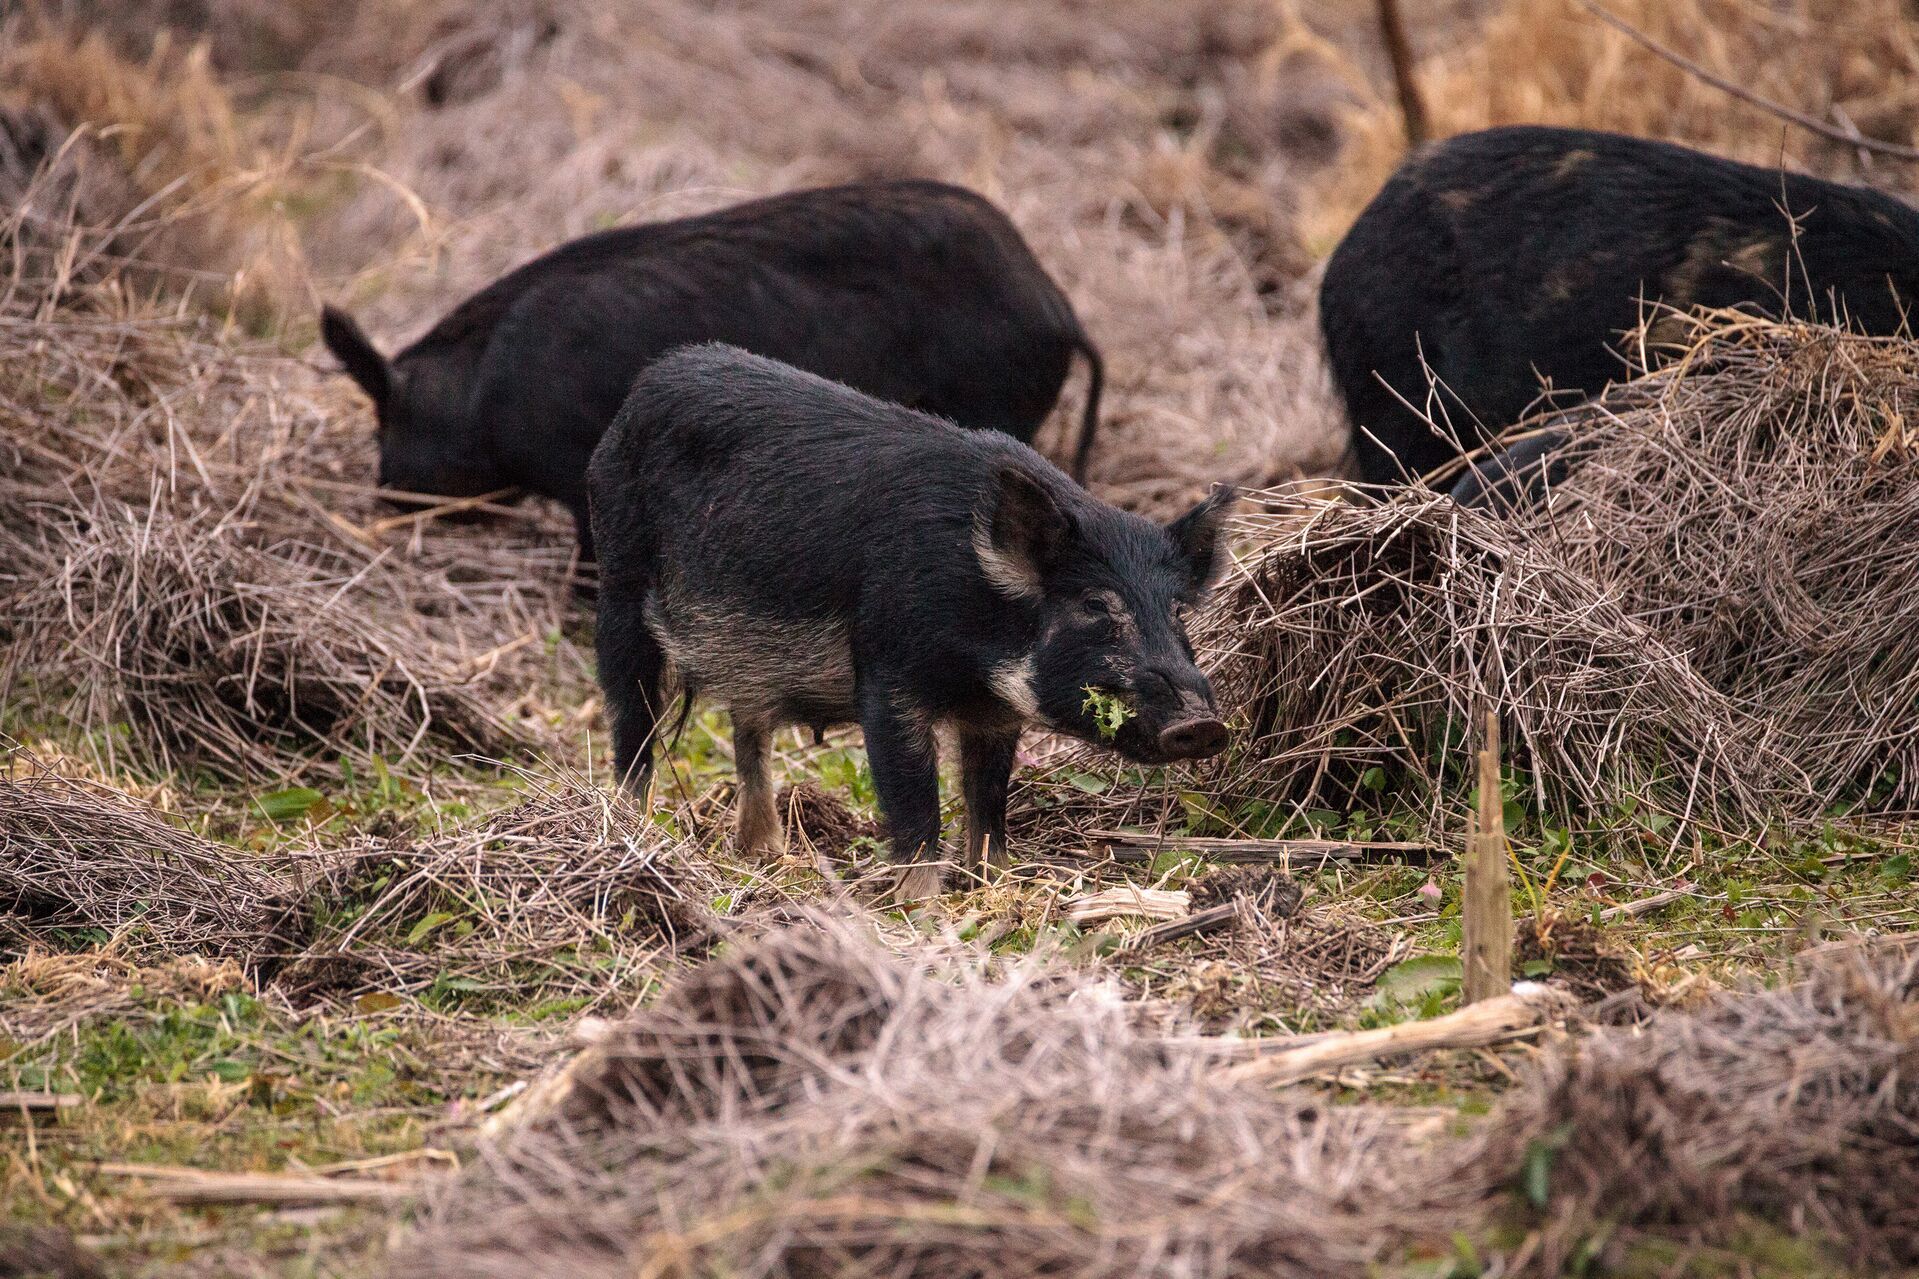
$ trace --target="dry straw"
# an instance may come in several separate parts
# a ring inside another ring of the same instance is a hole
[[[1259,494],[1267,509],[1241,521],[1243,556],[1195,633],[1238,731],[1232,752],[1217,763],[1142,789],[1135,778],[1093,798],[1072,789],[1087,771],[1112,771],[1085,753],[1038,779],[1032,798],[1068,826],[1265,823],[1276,813],[1418,803],[1432,831],[1457,830],[1459,813],[1444,806],[1471,784],[1462,771],[1478,717],[1495,708],[1542,814],[1556,822],[1642,832],[1649,813],[1677,820],[1671,839],[1699,827],[1742,836],[1819,820],[1836,809],[1894,817],[1919,809],[1919,481],[1919,347],[1905,339],[1862,337],[1824,326],[1732,315],[1662,317],[1657,332],[1682,355],[1559,420],[1576,437],[1549,500],[1519,513],[1488,514],[1416,488],[1371,505]]]
[[[610,795],[565,771],[529,779],[531,794],[502,812],[415,838],[366,836],[347,842],[285,830],[278,848],[263,853],[205,839],[125,794],[57,775],[23,754],[16,778],[0,777],[0,936],[57,946],[82,929],[108,933],[121,951],[136,955],[227,957],[244,962],[256,978],[298,998],[371,991],[416,995],[430,987],[464,996],[567,998],[581,1006],[631,990],[664,960],[704,949],[719,927],[711,906],[724,886],[700,847],[670,836],[627,798]]]
[[[1867,338],[1813,325],[1723,317],[1661,321],[1667,337],[1688,351],[1682,361],[1571,419],[1578,444],[1549,504],[1514,521],[1518,532],[1606,593],[1689,662],[1751,725],[1762,759],[1781,761],[1782,807],[1799,816],[1815,816],[1834,804],[1895,814],[1919,809],[1919,427],[1919,347],[1907,340]]]
[[[590,1002],[628,992],[665,959],[702,950],[718,926],[711,908],[723,884],[698,846],[671,837],[628,797],[601,791],[582,776],[561,772],[535,779],[532,795],[500,813],[420,838],[367,839],[330,853],[328,927],[282,976],[282,984],[296,991],[376,989],[413,994],[434,985],[468,995],[508,997],[522,1004],[535,994]]]
[[[1203,1055],[1170,1051],[1133,1030],[1125,1006],[1028,964],[995,983],[970,963],[896,957],[850,924],[799,924],[685,974],[663,998],[592,1050],[555,1109],[483,1157],[391,1261],[391,1275],[479,1277],[852,1274],[1097,1276],[1154,1273],[1322,1276],[1362,1273],[1383,1238],[1365,1205],[1399,1202],[1394,1178],[1402,1143],[1391,1119],[1355,1108],[1301,1106],[1209,1079]],[[1438,1225],[1415,1207],[1394,1209],[1405,1229]]]
[[[244,509],[215,518],[180,517],[156,505],[143,512],[98,508],[62,549],[65,558],[52,581],[25,596],[16,623],[34,639],[21,656],[42,671],[69,669],[80,689],[73,712],[82,724],[125,723],[136,763],[153,770],[197,765],[237,778],[300,772],[315,753],[331,766],[344,748],[407,763],[430,741],[444,752],[481,753],[515,743],[515,736],[490,707],[479,664],[460,663],[426,639],[429,627],[365,609],[346,556],[297,545],[250,545]]]
[[[1813,961],[1807,980],[1777,991],[1720,995],[1696,1012],[1667,1011],[1642,1030],[1605,1030],[1544,1058],[1535,1075],[1499,1111],[1478,1154],[1495,1177],[1519,1182],[1532,1166],[1535,1197],[1546,1201],[1538,1250],[1523,1274],[1556,1275],[1583,1242],[1617,1225],[1666,1226],[1711,1236],[1737,1230],[1736,1214],[1749,1214],[1792,1231],[1819,1234],[1868,1274],[1919,1263],[1919,946],[1845,947]]]
[[[502,710],[538,691],[544,679],[579,676],[565,647],[545,658],[565,597],[568,547],[538,523],[487,535],[381,514],[367,480],[372,442],[322,409],[305,369],[212,334],[201,323],[132,309],[114,284],[65,284],[57,296],[22,286],[0,303],[0,487],[0,600],[12,641],[0,678],[10,695],[69,718],[144,767],[203,767],[240,779],[291,775],[352,757],[514,753],[541,737],[524,716]]]
[[[973,959],[920,942],[902,956],[849,923],[813,920],[749,941],[682,975],[662,997],[528,1093],[528,1111],[439,1197],[387,1267],[392,1276],[955,1275],[975,1276],[1197,1274],[1351,1277],[1528,1215],[1539,1231],[1505,1257],[1509,1274],[1558,1275],[1571,1247],[1591,1238],[1614,1247],[1662,1230],[1713,1239],[1747,1212],[1823,1238],[1865,1264],[1911,1262],[1919,1197],[1919,1092],[1912,1069],[1919,1038],[1919,955],[1855,947],[1819,962],[1806,982],[1775,993],[1724,994],[1698,1013],[1666,1011],[1638,1030],[1606,1030],[1549,1048],[1509,1100],[1473,1132],[1412,1131],[1386,1108],[1332,1105],[1231,1080],[1191,1037],[1159,1040],[1136,1029],[1125,1006],[1035,959],[993,976]]]
[[[1474,726],[1495,708],[1544,812],[1577,824],[1646,809],[1670,816],[1752,830],[1774,810],[1757,745],[1734,705],[1644,623],[1629,616],[1604,589],[1508,525],[1439,496],[1414,492],[1374,506],[1267,494],[1273,509],[1241,520],[1247,550],[1194,634],[1235,730],[1233,746],[1220,760],[1143,789],[1133,780],[1092,797],[1074,789],[1083,772],[1111,768],[1082,753],[1036,781],[1032,799],[1046,806],[1049,822],[1085,827],[1206,821],[1231,828],[1305,810],[1412,805],[1435,833],[1458,829]]]
[[[262,858],[200,837],[152,809],[107,788],[63,777],[23,759],[14,776],[0,776],[0,926],[15,937],[96,931],[112,935],[123,949],[172,955],[199,953],[253,959],[275,946],[276,935],[288,926],[301,897],[283,859]]]

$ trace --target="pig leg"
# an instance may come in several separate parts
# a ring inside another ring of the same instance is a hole
[[[641,606],[603,597],[598,613],[596,648],[599,673],[613,734],[615,780],[636,794],[645,797],[650,779],[654,746],[663,704],[664,657],[661,648],[645,624]]]
[[[742,719],[735,713],[733,738],[736,768],[739,781],[738,806],[738,844],[742,853],[772,859],[786,852],[786,843],[770,772],[771,729],[764,724],[750,719]]]
[[[992,870],[1003,870],[1007,864],[1006,807],[1008,788],[1019,736],[1019,732],[970,732],[962,730],[960,737],[963,794],[966,813],[966,836],[964,870],[977,873],[983,860]]]
[[[940,822],[936,746],[930,722],[913,713],[909,703],[884,689],[868,689],[861,694],[861,722],[880,807],[891,832],[892,859],[901,871],[894,895],[903,902],[935,896],[942,885],[939,858]]]

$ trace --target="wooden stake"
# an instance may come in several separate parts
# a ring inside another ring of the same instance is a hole
[[[1508,994],[1511,989],[1512,914],[1499,765],[1500,745],[1497,713],[1487,712],[1485,744],[1478,759],[1478,819],[1469,826],[1462,907],[1464,999],[1468,1005]]]

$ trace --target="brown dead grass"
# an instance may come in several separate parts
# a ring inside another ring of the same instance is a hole
[[[60,776],[30,759],[19,760],[0,782],[0,939],[11,945],[104,932],[119,952],[136,955],[228,957],[252,966],[299,943],[305,935],[306,893],[313,879],[299,859],[249,855],[198,836],[156,811],[108,788]]]
[[[1778,991],[1720,994],[1694,1013],[1663,1012],[1641,1030],[1605,1030],[1542,1059],[1538,1072],[1502,1107],[1486,1135],[1482,1158],[1495,1176],[1516,1178],[1529,1161],[1546,1162],[1546,1203],[1538,1246],[1521,1275],[1558,1275],[1574,1250],[1604,1223],[1695,1232],[1708,1238],[1734,1227],[1737,1212],[1755,1215],[1793,1232],[1820,1234],[1867,1274],[1919,1263],[1919,950],[1893,947],[1876,952],[1858,948],[1817,963],[1804,981]]]
[[[257,326],[305,300],[303,263],[288,224],[273,205],[288,164],[263,153],[249,141],[227,90],[213,70],[207,46],[176,43],[162,35],[140,59],[123,56],[101,32],[60,26],[21,13],[0,21],[0,133],[10,140],[0,152],[0,248],[11,248],[13,283],[56,297],[66,282],[117,279],[142,292],[159,285]]]
[[[148,768],[203,766],[240,778],[287,776],[385,752],[516,753],[543,736],[536,721],[503,709],[535,695],[549,677],[578,681],[584,673],[564,645],[547,658],[545,642],[566,606],[566,543],[529,521],[519,531],[450,529],[431,520],[387,520],[370,487],[370,442],[326,407],[328,394],[305,368],[178,315],[153,314],[109,281],[43,294],[22,281],[0,306],[0,600],[11,639],[0,672],[10,697],[100,731],[93,744]],[[108,726],[131,726],[124,743]]]
[[[1762,754],[1789,762],[1787,809],[1806,816],[1842,803],[1856,811],[1901,814],[1919,810],[1919,464],[1919,347],[1909,340],[1868,338],[1814,325],[1724,316],[1685,321],[1669,318],[1685,359],[1576,413],[1570,475],[1545,508],[1512,517],[1519,533],[1617,600],[1734,705],[1752,726]]]
[[[285,989],[303,995],[374,990],[411,995],[453,978],[461,994],[523,1002],[537,992],[543,998],[568,997],[589,1004],[622,997],[670,958],[700,954],[718,935],[710,904],[723,888],[712,864],[699,846],[667,836],[630,797],[597,789],[585,777],[564,773],[534,778],[533,794],[503,812],[420,837],[367,838],[327,851],[326,898],[340,906],[339,923],[295,955],[278,980]]]
[[[1417,10],[1407,13],[1414,45],[1432,50],[1417,67],[1436,138],[1506,124],[1546,124],[1592,128],[1671,140],[1756,164],[1787,165],[1841,178],[1867,177],[1910,189],[1916,180],[1912,167],[1883,159],[1863,176],[1855,153],[1842,145],[1816,138],[1701,82],[1598,20],[1573,0],[1505,0],[1462,39],[1423,39]],[[1908,145],[1919,139],[1919,31],[1904,0],[1604,0],[1605,7],[1654,39],[1762,96],[1871,137]],[[1383,89],[1346,120],[1350,138],[1310,217],[1312,242],[1330,245],[1403,158],[1405,144],[1397,107]]]
[[[1919,953],[1898,946],[1849,948],[1781,991],[1722,994],[1696,1013],[1666,1010],[1635,1031],[1601,1029],[1545,1049],[1510,1099],[1465,1134],[1430,1125],[1418,1137],[1381,1107],[1334,1105],[1228,1080],[1193,1038],[1156,1039],[1093,986],[1032,959],[1000,973],[925,941],[892,952],[852,923],[812,920],[745,942],[679,978],[656,1005],[609,1031],[557,1075],[531,1089],[526,1112],[438,1197],[390,1261],[389,1274],[533,1277],[693,1273],[1120,1276],[1152,1271],[1353,1277],[1520,1216],[1535,1230],[1503,1255],[1504,1273],[1551,1276],[1596,1228],[1623,1242],[1650,1234],[1710,1239],[1747,1213],[1819,1238],[1870,1270],[1912,1262],[1919,1186],[1919,1088],[1912,1065],[1919,1034]]]
[[[669,1273],[1115,1276],[1158,1270],[1301,1276],[1359,1275],[1387,1240],[1368,1206],[1390,1202],[1405,1229],[1436,1224],[1396,1194],[1399,1144],[1391,1119],[1359,1108],[1299,1105],[1210,1079],[1203,1054],[1172,1051],[1133,1030],[1126,1009],[1030,963],[997,980],[924,947],[902,960],[847,923],[788,927],[686,974],[660,1001],[595,1046],[558,1107],[484,1154],[391,1261],[391,1275],[598,1276]]]

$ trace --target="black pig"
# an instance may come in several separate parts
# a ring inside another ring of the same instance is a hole
[[[382,486],[417,494],[467,497],[513,487],[559,500],[573,512],[589,559],[584,475],[590,454],[643,366],[676,346],[724,341],[968,426],[997,429],[1029,442],[1054,405],[1076,350],[1087,357],[1090,381],[1074,468],[1082,475],[1093,440],[1104,369],[1069,304],[1007,218],[985,199],[956,187],[925,181],[886,181],[802,191],[749,202],[703,216],[614,230],[575,240],[514,270],[469,299],[389,363],[349,317],[330,306],[322,314],[323,339],[377,406]]]
[[[1898,333],[1919,290],[1919,211],[1882,193],[1733,162],[1670,144],[1583,130],[1511,126],[1467,134],[1421,149],[1384,185],[1331,256],[1321,289],[1320,317],[1335,378],[1348,409],[1361,479],[1383,484],[1426,472],[1459,454],[1398,398],[1429,408],[1422,356],[1443,387],[1429,407],[1471,447],[1521,417],[1547,386],[1557,403],[1595,393],[1625,372],[1617,341],[1639,322],[1643,301],[1677,309],[1732,307],[1841,320],[1874,335]],[[1656,322],[1651,335],[1655,351],[1676,334]]]
[[[906,899],[937,891],[940,823],[935,729],[950,725],[958,737],[967,814],[966,865],[1004,864],[1006,794],[1020,730],[1030,724],[1101,742],[1092,689],[1119,697],[1132,711],[1107,744],[1132,760],[1159,762],[1207,757],[1223,749],[1227,735],[1180,619],[1208,590],[1222,562],[1220,525],[1232,498],[1222,489],[1164,528],[1096,500],[1027,446],[999,433],[969,431],[729,346],[686,347],[651,364],[593,456],[588,478],[593,530],[601,555],[597,645],[618,774],[643,791],[671,682],[680,689],[682,718],[698,694],[727,705],[733,719],[741,846],[762,853],[784,846],[768,773],[769,736],[781,726],[860,724]]]

